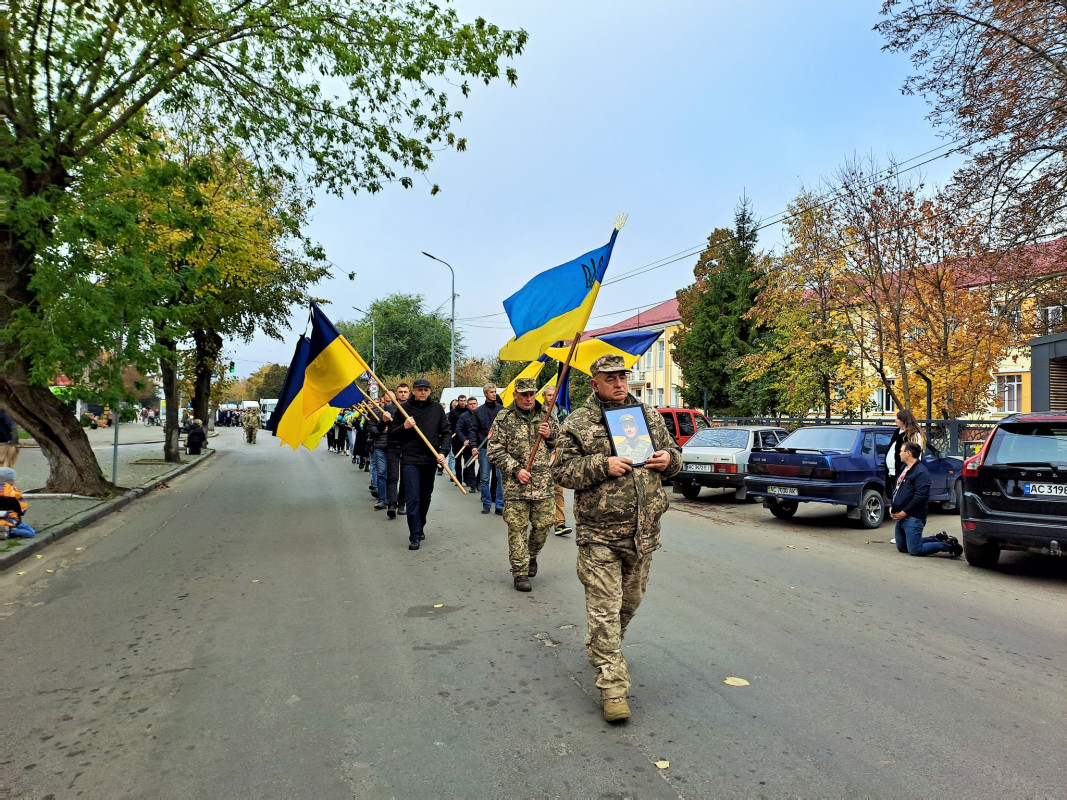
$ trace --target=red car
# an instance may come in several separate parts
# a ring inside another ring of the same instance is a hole
[[[664,407],[658,407],[657,410],[663,418],[667,428],[679,446],[682,446],[697,432],[711,427],[707,419],[701,412],[686,408]]]

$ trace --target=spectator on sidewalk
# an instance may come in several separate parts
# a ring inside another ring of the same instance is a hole
[[[23,524],[21,518],[26,513],[28,506],[20,490],[15,486],[16,474],[14,469],[3,467],[0,471],[0,523],[0,539],[14,538],[20,535],[19,529]],[[31,536],[35,533],[27,527],[27,533],[20,534]]]
[[[18,429],[13,420],[4,409],[0,409],[0,466],[8,468],[14,467],[19,455],[18,436]]]
[[[194,419],[187,435],[186,443],[188,454],[193,455],[200,455],[203,447],[206,443],[207,435],[203,427],[201,419]]]
[[[904,468],[896,482],[890,513],[891,518],[896,521],[895,542],[898,551],[908,553],[913,556],[924,556],[947,551],[951,557],[958,557],[962,552],[962,547],[955,538],[943,533],[933,537],[924,537],[923,532],[927,518],[931,480],[928,470],[920,460],[921,448],[919,444],[908,440],[901,446],[901,458]]]

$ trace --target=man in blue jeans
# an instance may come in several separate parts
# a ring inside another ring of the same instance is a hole
[[[488,383],[483,388],[485,403],[473,411],[465,426],[472,448],[471,452],[478,457],[482,514],[490,514],[495,503],[496,514],[503,515],[504,501],[500,470],[492,467],[488,459],[487,440],[497,415],[503,407],[497,396],[497,389],[494,383]]]
[[[920,459],[921,447],[913,442],[906,442],[901,449],[901,458],[904,468],[897,480],[890,511],[891,519],[896,520],[895,543],[898,551],[908,553],[913,556],[924,556],[947,551],[951,557],[958,557],[962,552],[962,547],[955,538],[943,533],[933,537],[923,537],[923,530],[927,519],[931,481],[929,472]]]

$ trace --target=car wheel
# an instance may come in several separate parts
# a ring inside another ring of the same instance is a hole
[[[700,484],[694,483],[686,483],[681,486],[681,493],[686,499],[693,500],[697,499],[702,488]]]
[[[962,480],[956,480],[953,485],[951,501],[945,502],[942,506],[942,510],[956,514],[960,514],[962,510],[963,498]]]
[[[879,527],[885,519],[885,500],[881,492],[876,489],[867,489],[863,492],[859,509],[860,513],[859,521],[862,528],[871,529]]]
[[[767,505],[773,516],[780,519],[791,519],[795,514],[799,505],[797,501],[776,501],[772,500]]]
[[[970,565],[983,568],[994,568],[999,561],[1000,551],[999,545],[992,543],[981,544],[964,537],[962,544],[965,558]]]

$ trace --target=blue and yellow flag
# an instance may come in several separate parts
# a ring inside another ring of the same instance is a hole
[[[516,335],[499,351],[501,360],[523,361],[536,359],[553,343],[560,340],[570,340],[585,329],[611,256],[612,249],[618,233],[616,228],[607,244],[572,261],[540,273],[502,303]]]
[[[307,365],[305,372],[303,395],[303,413],[308,417],[353,385],[358,376],[371,369],[315,303],[311,303],[312,313],[312,325]]]
[[[267,428],[276,437],[279,423],[303,387],[304,377],[310,344],[306,336],[301,336],[298,342],[288,370],[275,408],[271,415]]]
[[[498,393],[498,397],[503,406],[506,407],[510,405],[514,398],[514,389],[516,381],[521,378],[537,378],[548,358],[548,355],[541,355],[525,367],[506,388]]]
[[[579,343],[571,360],[571,367],[589,375],[593,361],[605,355],[621,355],[629,370],[664,332],[660,330],[651,332],[641,331],[629,331],[590,339]],[[548,348],[546,354],[561,363],[565,362],[570,349],[568,345]]]

